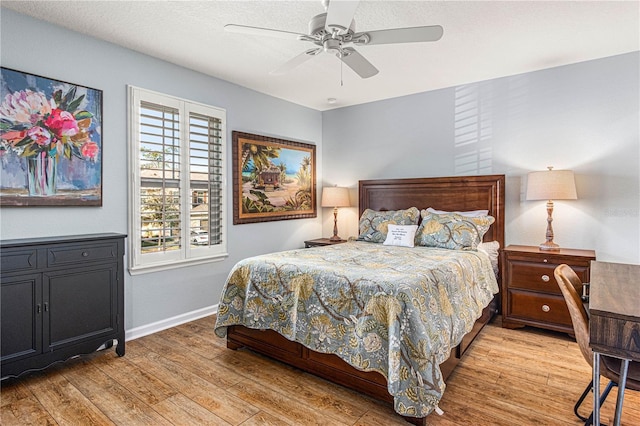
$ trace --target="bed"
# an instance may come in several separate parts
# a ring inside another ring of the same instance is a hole
[[[445,381],[478,333],[497,311],[499,282],[486,255],[480,250],[453,250],[435,247],[399,247],[356,241],[332,246],[277,253],[246,259],[238,263],[230,274],[221,298],[216,325],[216,334],[227,337],[227,348],[234,349],[245,347],[373,397],[394,403],[395,411],[411,423],[424,426],[427,414],[437,409]],[[359,181],[359,208],[361,216],[367,209],[378,212],[431,207],[448,211],[486,210],[495,220],[484,234],[483,241],[504,244],[504,175],[371,180]],[[428,320],[427,314],[437,316]]]

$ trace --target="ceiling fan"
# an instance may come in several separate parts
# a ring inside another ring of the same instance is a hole
[[[344,63],[362,78],[368,78],[378,74],[378,69],[356,50],[351,45],[359,46],[419,42],[429,42],[439,40],[443,34],[443,29],[440,25],[400,28],[362,32],[356,32],[353,18],[359,2],[351,0],[322,0],[326,12],[313,17],[309,23],[309,34],[304,34],[273,29],[233,24],[224,25],[225,30],[231,32],[298,40],[311,43],[316,46],[309,49],[294,57],[275,70],[270,73],[276,75],[284,74],[322,52],[333,53]]]

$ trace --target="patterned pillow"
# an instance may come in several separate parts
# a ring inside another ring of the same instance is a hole
[[[417,225],[420,214],[420,212],[415,206],[405,210],[387,211],[375,211],[370,209],[366,209],[361,216],[359,223],[359,233],[358,240],[379,243],[383,243],[386,238],[389,224],[402,225]]]
[[[461,211],[447,211],[437,210],[430,207],[425,210],[430,213],[441,214],[448,214],[455,213],[464,216],[473,217],[477,217],[484,216],[488,215],[488,210],[483,210]]]
[[[416,234],[416,245],[449,249],[466,250],[476,250],[478,245],[482,242],[483,237],[495,219],[491,216],[471,217],[463,216],[455,213],[443,214],[438,214],[432,213],[422,210],[421,213],[423,219],[419,228]]]

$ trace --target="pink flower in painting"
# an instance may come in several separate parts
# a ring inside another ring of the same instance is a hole
[[[27,131],[27,135],[37,144],[41,146],[48,145],[51,141],[51,136],[50,132],[46,129],[38,126],[34,126]]]
[[[99,154],[99,144],[91,140],[91,135],[99,133],[98,127],[94,128],[94,114],[81,108],[87,95],[74,86],[63,86],[59,87],[48,97],[42,92],[25,89],[6,94],[0,101],[0,119],[2,123],[0,130],[0,152],[11,152],[28,159],[39,158],[45,153],[56,161],[64,157],[70,160],[74,157],[86,160],[96,160]]]
[[[7,94],[2,104],[0,104],[0,118],[7,120],[16,124],[35,124],[42,119],[45,115],[50,114],[55,105],[54,100],[48,100],[46,96],[40,92],[35,92],[29,89]]]
[[[51,113],[44,123],[49,128],[59,137],[75,135],[79,130],[77,122],[74,116],[70,112],[61,110],[56,107]]]
[[[98,154],[99,150],[97,143],[90,141],[85,143],[84,143],[81,148],[81,152],[82,156],[91,160],[95,160]]]

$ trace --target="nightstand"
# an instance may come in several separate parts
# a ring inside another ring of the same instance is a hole
[[[305,247],[306,248],[324,246],[343,243],[347,241],[347,240],[332,241],[328,238],[318,238],[320,239],[316,239],[304,241]]]
[[[542,251],[536,246],[510,245],[503,249],[501,254],[502,296],[502,323],[505,328],[516,328],[528,325],[573,334],[572,321],[562,294],[554,276],[554,269],[560,264],[567,264],[573,269],[583,282],[589,282],[590,276],[590,262],[595,259],[595,250],[562,249],[555,251]],[[581,294],[581,289],[576,290]]]

